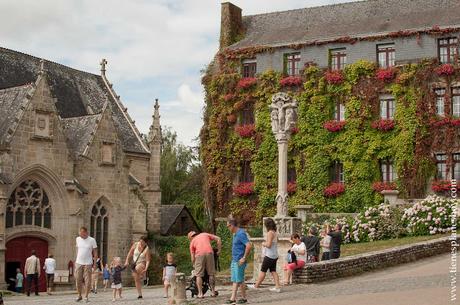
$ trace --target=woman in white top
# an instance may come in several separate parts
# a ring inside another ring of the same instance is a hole
[[[287,263],[284,268],[285,272],[284,277],[284,284],[289,285],[292,280],[292,275],[294,270],[303,268],[305,265],[307,253],[306,252],[306,248],[305,244],[301,240],[299,234],[292,234],[291,239],[293,245],[290,251],[294,253],[296,257],[296,261],[294,262]]]
[[[320,244],[322,248],[322,256],[321,261],[328,260],[330,259],[330,248],[331,236],[330,236],[326,233],[326,229],[325,229],[321,231],[321,236],[322,238]]]
[[[131,257],[133,262],[131,266],[132,274],[138,294],[138,299],[142,299],[142,281],[149,267],[150,263],[150,252],[147,243],[148,240],[146,236],[141,236],[139,241],[133,244],[129,251],[124,265],[128,267]]]
[[[257,289],[264,280],[268,270],[272,275],[275,283],[275,287],[269,289],[273,292],[280,292],[280,288],[279,277],[276,270],[278,257],[278,237],[276,225],[273,219],[267,218],[264,222],[265,227],[267,232],[266,237],[266,241],[262,243],[264,257],[259,275],[256,284],[247,286],[251,289]]]
[[[49,254],[48,258],[45,258],[43,270],[44,268],[46,274],[47,292],[48,295],[51,295],[52,289],[54,285],[54,275],[56,267],[56,262],[52,254]]]

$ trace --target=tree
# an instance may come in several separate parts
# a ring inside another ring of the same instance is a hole
[[[164,128],[162,134],[162,148],[160,165],[161,171],[160,185],[162,193],[162,204],[185,204],[192,214],[200,226],[204,229],[207,225],[207,218],[204,212],[204,203],[202,194],[203,176],[203,171],[196,152],[193,148],[189,147],[177,142],[177,134],[170,128]]]

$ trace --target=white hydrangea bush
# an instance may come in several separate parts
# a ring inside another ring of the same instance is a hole
[[[459,223],[458,207],[456,210],[458,215],[452,215],[454,206],[459,206],[460,200],[454,200],[449,198],[445,198],[437,196],[428,196],[425,200],[415,203],[412,207],[405,209],[404,213],[402,216],[402,221],[405,225],[410,235],[431,235],[450,232],[452,225],[452,217],[456,218],[457,226]]]

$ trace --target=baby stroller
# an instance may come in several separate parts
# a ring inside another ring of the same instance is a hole
[[[190,285],[185,289],[191,292],[191,296],[192,298],[198,295],[197,278],[196,274],[195,276],[194,274],[190,281]],[[210,288],[209,276],[206,270],[203,279],[203,284],[202,286],[203,296]],[[216,271],[220,271],[220,265],[218,260],[217,249],[213,249],[214,251],[214,259],[216,270]],[[218,293],[219,292],[215,291],[217,297]]]

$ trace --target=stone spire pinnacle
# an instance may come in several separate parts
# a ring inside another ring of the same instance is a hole
[[[107,61],[105,58],[103,58],[100,63],[101,67],[101,75],[105,75],[106,70],[106,66],[108,62]]]
[[[149,143],[160,143],[161,141],[161,130],[160,119],[159,108],[160,108],[158,99],[155,99],[154,108],[154,112],[152,116],[152,124],[150,127],[148,139],[149,139]]]

